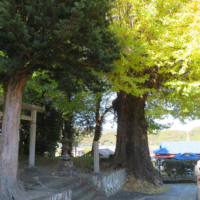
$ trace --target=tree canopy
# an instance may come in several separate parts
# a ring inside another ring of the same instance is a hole
[[[111,6],[104,0],[102,1],[35,1],[28,0],[24,1],[5,1],[5,0],[0,3],[1,8],[0,31],[0,51],[1,49],[0,63],[1,77],[9,76],[14,73],[22,73],[26,71],[31,72],[38,68],[51,70],[63,68],[69,72],[74,73],[80,76],[84,75],[89,77],[90,71],[90,67],[96,68],[96,70],[103,70],[107,71],[113,68],[112,61],[118,56],[117,53],[118,46],[112,32],[107,29],[111,19],[109,14],[105,17],[106,12],[107,14]]]
[[[116,68],[110,77],[116,91],[119,92],[120,90],[135,96],[145,95],[152,96],[147,98],[148,103],[153,101],[160,105],[158,107],[160,114],[167,114],[166,105],[174,109],[167,112],[181,119],[188,117],[198,117],[197,105],[199,104],[199,55],[199,38],[198,34],[199,28],[198,24],[199,8],[199,1],[189,1],[185,0],[179,1],[164,1],[148,0],[148,1],[134,0],[122,1],[118,0],[116,7],[111,11],[115,18],[114,22],[110,27],[121,39],[123,47],[121,51],[121,58],[115,62]],[[151,112],[152,116],[155,113]]]

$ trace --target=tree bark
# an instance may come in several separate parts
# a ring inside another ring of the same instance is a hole
[[[5,200],[9,200],[14,199],[14,200],[23,199],[24,195],[22,190],[19,184],[17,179],[18,163],[18,159],[19,137],[19,130],[21,110],[22,101],[22,97],[25,85],[30,77],[30,74],[16,74],[11,76],[8,82],[7,87],[5,102],[4,113],[3,118],[2,133],[0,145],[0,189],[1,199]]]
[[[136,179],[141,179],[148,182],[158,186],[163,185],[161,180],[155,172],[151,160],[149,152],[147,134],[148,124],[145,118],[145,95],[141,95],[140,97],[136,97],[121,91],[118,95],[117,99],[113,105],[115,111],[117,111],[118,119],[117,136],[117,140],[116,149],[113,160],[111,162],[112,166],[121,165],[126,167],[128,173],[132,173]]]
[[[93,140],[92,147],[91,155],[95,154],[94,153],[94,150],[93,145],[94,141],[99,141],[101,135],[102,127],[103,119],[106,113],[110,111],[109,110],[113,107],[111,105],[109,108],[105,108],[104,112],[103,112],[100,117],[100,104],[102,99],[100,98],[102,97],[100,97],[97,102],[96,105],[95,122],[96,120],[95,132]]]

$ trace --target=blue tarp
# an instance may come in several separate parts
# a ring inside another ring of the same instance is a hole
[[[191,159],[200,159],[200,156],[197,155],[193,153],[187,152],[183,153],[180,153],[174,156],[174,159],[182,159],[186,160]]]

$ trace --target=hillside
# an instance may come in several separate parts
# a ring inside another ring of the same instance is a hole
[[[100,145],[107,145],[105,146],[112,145],[116,145],[116,131],[108,131],[110,132],[106,132],[103,134],[102,135],[100,139]],[[80,143],[80,146],[90,146],[92,145],[93,137],[88,137],[84,138]]]
[[[165,130],[160,132],[156,135],[150,135],[148,136],[149,144],[150,146],[155,145],[160,145],[161,142],[166,141],[170,142],[171,141],[186,141],[187,137],[187,133],[186,131],[172,130]],[[112,130],[110,130],[107,132],[105,131],[100,140],[100,145],[116,145],[116,131]],[[192,129],[189,133],[189,137],[190,141],[200,141],[200,127],[199,127]],[[80,146],[91,146],[93,138],[91,137],[86,137],[88,138],[84,138],[80,143]]]
[[[158,145],[163,141],[167,142],[168,141],[186,141],[187,139],[187,133],[186,131],[172,130],[166,130],[159,132],[158,135],[149,135],[148,137],[149,141],[149,145]],[[189,133],[189,137],[190,141],[200,141],[200,127],[199,127],[192,129]]]

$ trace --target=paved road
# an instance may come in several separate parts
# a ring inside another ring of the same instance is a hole
[[[198,190],[197,184],[168,184],[171,188],[167,191],[163,193],[157,194],[145,194],[136,192],[128,191],[120,191],[118,192],[114,195],[106,199],[109,200],[198,200],[197,192]]]

